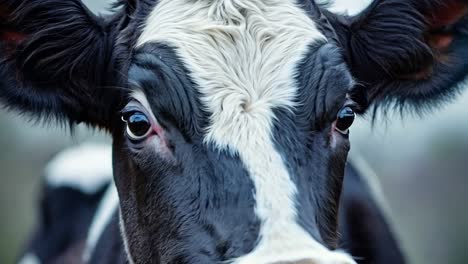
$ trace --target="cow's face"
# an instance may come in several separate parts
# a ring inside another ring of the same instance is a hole
[[[355,113],[366,109],[369,103],[411,101],[415,107],[442,98],[454,91],[453,87],[467,75],[467,22],[463,17],[468,9],[464,1],[454,0],[442,5],[437,1],[416,1],[378,0],[356,18],[335,15],[309,1],[277,0],[189,0],[125,1],[116,15],[105,20],[94,20],[76,0],[53,9],[54,0],[41,3],[17,5],[9,2],[7,10],[15,9],[12,23],[3,28],[4,49],[13,60],[2,65],[1,74],[7,76],[0,84],[2,98],[11,106],[103,127],[110,131],[114,140],[114,175],[120,199],[122,232],[129,259],[136,263],[216,263],[224,261],[238,263],[354,263],[351,257],[335,251],[337,210],[349,144],[347,136]],[[13,73],[18,67],[21,79]],[[67,12],[76,18],[70,21]],[[58,40],[53,36],[68,36]]]
[[[239,263],[264,263],[312,258],[311,254],[316,254],[318,241],[334,248],[336,237],[336,216],[345,162],[349,148],[348,129],[352,122],[356,105],[349,95],[354,83],[337,43],[327,39],[307,12],[290,1],[252,1],[250,8],[240,5],[249,1],[201,1],[167,0],[158,3],[147,18],[138,41],[129,71],[129,85],[131,92],[122,113],[122,123],[114,133],[115,175],[122,203],[123,223],[131,256],[146,263],[158,258],[164,263],[178,260],[189,263],[194,259],[207,263],[238,259]]]

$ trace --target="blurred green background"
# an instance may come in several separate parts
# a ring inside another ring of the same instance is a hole
[[[391,116],[384,121],[377,121],[373,129],[369,120],[361,119],[353,126],[351,138],[353,155],[360,155],[366,160],[379,177],[390,208],[392,222],[411,263],[422,264],[460,264],[467,263],[468,257],[468,126],[468,90],[455,101],[422,118],[407,115],[402,121],[399,115]],[[34,222],[42,170],[48,159],[65,147],[85,141],[109,141],[106,135],[79,127],[72,137],[66,129],[29,123],[25,117],[20,118],[13,113],[6,113],[3,109],[0,113],[0,147],[4,152],[0,153],[1,182],[0,191],[0,263],[12,264]],[[341,0],[336,3],[336,10],[346,9],[353,13],[369,0]],[[109,0],[86,0],[93,10],[101,10],[108,5]]]

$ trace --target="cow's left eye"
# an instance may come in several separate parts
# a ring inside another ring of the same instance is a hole
[[[122,120],[127,124],[126,132],[129,138],[134,141],[141,140],[147,137],[151,132],[151,123],[148,118],[145,114],[141,112],[135,111],[122,116]]]
[[[346,135],[349,133],[349,129],[353,123],[355,118],[355,113],[353,109],[351,107],[347,106],[347,107],[342,108],[338,114],[335,126],[335,129],[342,134]]]

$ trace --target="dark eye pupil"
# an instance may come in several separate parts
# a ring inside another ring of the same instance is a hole
[[[345,131],[350,128],[353,123],[355,118],[355,114],[353,110],[349,107],[346,107],[341,110],[340,111],[337,118],[336,127],[338,129],[341,131]]]
[[[148,131],[151,127],[150,123],[146,116],[144,114],[140,113],[135,113],[131,115],[128,118],[127,122],[129,130],[137,137],[144,136]]]

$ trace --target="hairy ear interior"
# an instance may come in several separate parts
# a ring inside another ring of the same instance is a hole
[[[24,0],[0,0],[0,98],[6,106],[25,112],[31,113],[39,118],[49,117],[68,120],[73,123],[86,122],[92,125],[105,126],[110,114],[111,96],[108,89],[101,88],[113,85],[115,68],[112,63],[114,37],[111,25],[103,17],[94,16],[80,0],[42,0],[38,1]]]
[[[447,52],[455,38],[454,32],[450,32],[450,28],[457,24],[464,16],[468,14],[468,4],[456,1],[452,1],[441,7],[437,12],[428,15],[428,19],[429,29],[427,37],[429,45],[434,49],[440,53],[444,53]]]
[[[395,102],[402,106],[414,106],[414,110],[425,110],[454,95],[468,74],[468,0],[374,0],[371,5],[358,15],[347,20],[345,27],[346,37],[341,38],[347,50],[347,59],[352,71],[356,78],[365,88],[370,101],[379,104],[383,102]]]
[[[7,23],[9,14],[8,10],[5,6],[0,6],[0,44],[1,42],[0,50],[6,53],[10,53],[17,47],[20,42],[24,41],[26,36],[22,33],[17,30]]]
[[[445,3],[441,4],[440,8],[434,12],[430,10],[426,11],[426,15],[428,18],[429,23],[432,28],[435,29],[441,28],[455,23],[461,19],[468,11],[468,1],[454,1],[452,0]]]

